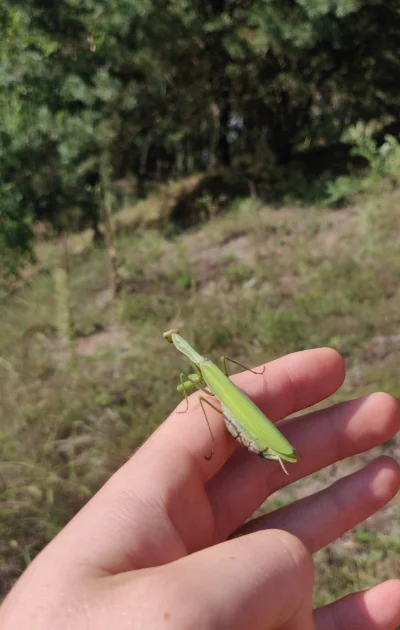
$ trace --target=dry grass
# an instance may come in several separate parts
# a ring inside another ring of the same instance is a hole
[[[55,301],[51,274],[56,260],[49,246],[41,245],[41,268],[17,294],[2,299],[2,326],[0,334],[0,434],[2,457],[0,464],[0,494],[2,505],[0,524],[0,585],[4,594],[27,563],[166,416],[180,398],[175,389],[178,371],[185,365],[181,358],[166,351],[161,334],[178,314],[186,335],[205,353],[215,357],[225,354],[252,365],[298,349],[330,344],[344,354],[349,369],[348,378],[334,401],[380,389],[399,396],[398,355],[392,344],[385,350],[371,353],[371,340],[378,336],[388,337],[398,333],[400,321],[399,191],[384,190],[349,209],[338,211],[264,207],[255,199],[238,201],[225,216],[216,216],[201,228],[168,239],[152,228],[138,228],[134,234],[120,234],[118,246],[128,276],[116,308],[110,299],[104,251],[77,237],[75,250],[71,242],[70,277],[71,308],[74,325],[74,365],[64,360],[56,332]],[[398,531],[399,503],[396,499],[377,521],[373,519],[316,555],[319,586],[315,597],[318,604],[398,573]],[[348,471],[346,462],[332,470],[315,475],[279,497],[283,503],[331,482]],[[399,442],[393,441],[386,450],[396,455]],[[365,460],[355,458],[350,465],[358,465]]]

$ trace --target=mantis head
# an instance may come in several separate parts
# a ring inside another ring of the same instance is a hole
[[[179,329],[172,329],[163,333],[163,336],[169,343],[173,343],[172,339],[172,335],[175,334],[179,334]]]

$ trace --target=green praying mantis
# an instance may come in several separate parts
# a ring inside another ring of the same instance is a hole
[[[223,371],[213,362],[199,354],[179,333],[179,329],[173,329],[164,333],[163,337],[188,358],[194,368],[195,372],[187,375],[180,373],[180,384],[176,389],[185,396],[187,406],[184,414],[188,409],[188,401],[187,392],[196,389],[215,397],[220,401],[220,408],[202,396],[198,397],[209,429],[212,441],[211,456],[204,456],[208,461],[212,458],[214,450],[214,436],[204,406],[206,404],[223,415],[226,426],[230,434],[244,447],[249,451],[258,455],[265,459],[278,461],[286,474],[288,474],[282,461],[295,462],[299,459],[299,454],[277,428],[261,411],[228,377],[227,360],[247,370],[246,366],[226,357],[222,357]],[[261,374],[265,371],[260,372],[249,370],[255,374]]]

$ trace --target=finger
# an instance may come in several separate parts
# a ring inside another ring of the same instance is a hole
[[[349,595],[329,605],[315,611],[314,618],[317,630],[362,630],[393,630],[400,625],[400,580],[393,579],[361,592]]]
[[[320,348],[291,354],[266,364],[264,372],[258,375],[248,372],[237,374],[231,378],[257,405],[272,421],[276,421],[319,402],[334,393],[343,383],[345,372],[343,359],[337,352],[329,348]],[[221,414],[207,407],[207,414],[214,436],[214,455],[210,463],[204,457],[209,455],[211,446],[210,434],[198,401],[198,394],[193,394],[189,399],[189,411],[181,414],[186,408],[186,401],[182,402],[178,408],[150,439],[147,446],[153,448],[156,441],[162,440],[164,446],[170,453],[174,445],[189,452],[199,466],[205,481],[211,478],[225,463],[236,449],[240,448],[236,441],[229,435]],[[254,368],[258,371],[262,368]]]
[[[273,512],[249,522],[239,529],[235,535],[242,535],[265,529],[282,529],[291,533],[299,538],[312,554],[331,542],[355,526],[380,509],[396,495],[400,488],[400,466],[392,459],[388,457],[381,457],[368,465],[367,467],[336,482],[328,488]]]
[[[229,541],[215,547],[207,549],[166,567],[166,572],[170,577],[166,581],[178,591],[183,607],[190,607],[192,619],[196,619],[197,630],[213,628],[230,628],[234,630],[265,630],[283,627],[287,630],[310,630],[314,628],[312,617],[312,597],[314,569],[311,557],[299,540],[284,532],[272,530]]]
[[[385,393],[377,393],[360,399],[344,403],[291,420],[285,426],[283,431],[301,454],[300,460],[295,464],[288,466],[289,476],[285,475],[278,464],[274,462],[267,462],[242,450],[235,454],[208,485],[208,492],[215,515],[217,540],[224,539],[252,515],[265,499],[277,489],[342,459],[370,449],[392,438],[400,428],[400,408],[395,399]]]

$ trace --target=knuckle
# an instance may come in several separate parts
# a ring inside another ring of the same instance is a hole
[[[310,583],[314,583],[314,575],[315,569],[311,553],[305,544],[295,535],[283,530],[270,530],[270,534],[276,537],[276,543],[280,546],[284,553],[288,555],[294,570],[293,575],[296,580],[295,572],[300,573],[302,580],[307,579]]]

